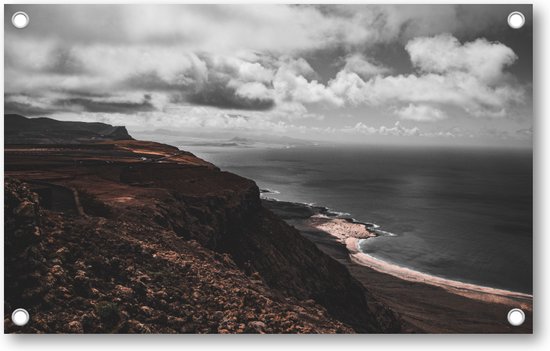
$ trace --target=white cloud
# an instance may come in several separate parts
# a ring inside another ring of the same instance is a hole
[[[317,74],[305,59],[286,56],[276,57],[263,54],[228,56],[206,53],[198,54],[187,51],[183,46],[122,45],[116,46],[103,44],[79,45],[66,49],[54,40],[41,42],[31,39],[14,42],[10,41],[6,56],[6,92],[14,94],[42,94],[54,91],[101,93],[112,91],[120,95],[128,95],[135,91],[139,96],[149,92],[181,96],[175,100],[231,108],[268,109],[285,104],[325,104],[338,107],[345,104],[374,106],[401,103],[427,106],[433,104],[459,107],[471,116],[496,118],[506,116],[508,107],[524,102],[525,89],[511,80],[504,69],[517,58],[512,50],[500,43],[492,43],[482,39],[462,44],[455,37],[445,34],[440,36],[416,38],[408,42],[405,48],[409,52],[411,61],[420,72],[404,75],[389,75],[389,69],[357,54],[347,56],[344,66],[328,84],[323,84],[316,78]],[[33,47],[33,55],[22,55],[29,47]],[[403,111],[410,119],[413,111]],[[438,116],[431,114],[428,118],[434,120]],[[168,97],[157,101],[171,101]],[[63,53],[60,60],[60,47]]]
[[[279,100],[310,104],[315,103],[327,103],[339,106],[343,104],[343,99],[335,94],[335,92],[316,80],[309,80],[304,77],[303,73],[310,72],[304,64],[305,61],[302,59],[297,61],[292,61],[289,63],[283,63],[278,69],[273,81],[273,86]],[[304,67],[307,70],[304,72]]]
[[[400,109],[394,110],[394,113],[402,119],[408,120],[412,120],[420,122],[432,122],[442,120],[448,118],[447,114],[441,110],[431,106],[425,105],[419,105],[409,104],[409,105]]]
[[[298,76],[302,76],[310,80],[316,78],[317,74],[308,62],[304,59],[300,57],[296,58],[291,57],[284,55],[271,63],[279,67],[279,70],[283,69],[282,70],[293,73],[293,74]]]
[[[86,43],[90,45],[102,44],[165,45],[184,45],[189,51],[208,52],[224,55],[231,54],[239,50],[270,52],[281,54],[295,53],[343,45],[354,46],[370,45],[388,39],[379,26],[383,21],[373,25],[376,19],[387,16],[388,8],[376,6],[362,6],[351,12],[341,12],[327,11],[317,6],[261,5],[127,5],[80,6],[22,6],[17,10],[26,10],[30,13],[38,12],[42,15],[33,18],[33,35],[40,38],[49,37],[57,37],[70,46],[79,43]],[[19,36],[17,32],[8,28],[7,32],[10,37]]]
[[[237,87],[236,94],[242,97],[249,99],[269,99],[273,98],[272,90],[268,89],[264,84],[257,82],[247,82]]]
[[[291,127],[306,133],[315,129],[289,125],[290,121],[327,118],[327,132],[341,133],[342,115],[349,112],[355,116],[365,110],[381,114],[372,118],[366,113],[363,121],[348,129],[356,133],[383,135],[417,135],[420,131],[387,121],[388,127],[373,127],[389,117],[388,106],[403,106],[390,111],[403,120],[441,121],[460,109],[470,116],[484,118],[505,118],[526,100],[526,90],[506,70],[517,60],[516,53],[502,43],[488,41],[482,38],[462,43],[450,34],[432,35],[443,32],[467,32],[463,24],[465,9],[457,6],[227,6],[29,6],[20,8],[40,13],[25,32],[6,27],[5,73],[6,105],[37,115],[61,111],[76,113],[96,118],[107,118],[97,110],[106,111],[110,108],[121,124],[132,124],[127,115],[135,108],[137,120],[157,121],[153,124],[187,127],[227,128],[289,131]],[[405,48],[413,68],[409,73],[395,74],[401,67],[390,68],[398,55],[393,53],[382,63],[367,56],[380,43],[400,44]],[[487,26],[501,15],[484,13],[489,20],[475,26]],[[327,75],[335,63],[343,67],[333,77]],[[68,22],[56,21],[60,13]],[[204,109],[202,114],[188,107]]]
[[[412,64],[423,72],[445,74],[451,72],[463,72],[472,76],[488,84],[499,83],[504,77],[503,69],[507,66],[512,65],[517,58],[515,53],[508,47],[498,42],[490,42],[483,38],[462,44],[454,37],[449,34],[443,34],[432,37],[424,37],[416,38],[408,42],[405,48],[410,56]]]
[[[328,84],[330,89],[350,103],[357,105],[361,104],[376,105],[398,102],[449,105],[461,108],[472,116],[481,117],[501,117],[506,115],[506,108],[514,104],[522,104],[525,100],[525,88],[509,79],[502,69],[514,61],[516,57],[512,50],[501,44],[490,43],[484,40],[479,40],[461,45],[456,39],[447,34],[430,38],[418,38],[411,41],[406,47],[410,54],[412,62],[421,69],[419,73],[404,75],[375,76],[369,79],[363,79],[357,74],[343,69]],[[481,65],[482,69],[475,65],[482,60],[482,56],[490,59]],[[449,55],[455,57],[456,64],[442,52],[450,51]],[[495,62],[493,67],[488,68],[493,61]],[[431,50],[429,55],[427,49]]]
[[[277,54],[294,54],[331,47],[364,48],[377,44],[446,32],[479,30],[500,22],[507,9],[493,6],[490,10],[484,9],[482,20],[471,22],[475,10],[474,6],[440,5],[321,5],[316,6],[298,5],[153,5],[134,4],[130,5],[54,5],[7,5],[7,11],[25,10],[31,13],[41,13],[33,17],[33,27],[27,28],[24,35],[16,29],[6,26],[7,43],[12,39],[33,36],[42,40],[46,38],[58,38],[70,47],[84,43],[88,45],[104,44],[117,45],[123,44],[167,46],[181,45],[194,52],[208,52],[223,55],[233,54],[238,51],[252,51],[271,52]]]
[[[421,136],[422,134],[419,128],[415,127],[407,128],[401,125],[398,120],[393,126],[389,127],[384,126],[376,127],[366,125],[362,122],[358,122],[357,124],[352,127],[346,127],[341,129],[341,132],[349,134],[375,135],[392,136]]]
[[[385,74],[390,72],[390,69],[382,65],[373,63],[360,54],[353,54],[345,57],[345,65],[343,69],[345,71],[352,72],[358,74],[362,79],[367,79],[373,76]]]

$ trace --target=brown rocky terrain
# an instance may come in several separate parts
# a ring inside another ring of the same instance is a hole
[[[177,148],[161,144],[131,140],[96,140],[75,144],[59,144],[43,135],[48,144],[5,144],[5,332],[46,333],[149,333],[315,333],[398,332],[401,325],[395,314],[379,302],[339,263],[325,254],[297,231],[262,206],[256,184],[252,181],[220,170],[213,165]],[[11,324],[10,313],[19,306],[30,311],[31,322],[22,328]]]

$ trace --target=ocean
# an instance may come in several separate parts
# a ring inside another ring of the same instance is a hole
[[[377,224],[380,236],[363,242],[360,250],[375,257],[429,274],[470,283],[532,294],[532,251],[533,247],[532,206],[532,151],[528,150],[424,147],[360,146],[319,146],[307,145],[291,147],[250,147],[229,143],[223,146],[207,145],[176,145],[226,170],[255,180],[260,188],[271,190],[264,195],[278,200],[324,206],[360,221]]]

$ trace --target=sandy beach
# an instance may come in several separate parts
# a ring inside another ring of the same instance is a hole
[[[268,207],[298,229],[306,237],[312,241],[322,250],[346,266],[351,273],[379,300],[383,302],[400,315],[405,322],[405,330],[412,332],[449,333],[532,333],[532,295],[466,283],[427,274],[381,260],[360,251],[358,247],[361,240],[367,240],[378,235],[368,230],[367,225],[348,219],[331,217],[319,212],[319,208],[310,208],[308,212],[304,205],[273,201],[263,201]],[[526,314],[526,322],[518,327],[511,327],[506,320],[507,312],[513,308],[521,308]]]
[[[348,238],[346,241],[346,246],[350,252],[350,257],[353,262],[363,265],[376,270],[380,272],[390,274],[398,278],[410,281],[424,283],[443,288],[452,293],[486,302],[506,304],[507,305],[515,305],[524,310],[532,311],[532,295],[516,292],[477,285],[443,278],[427,274],[410,269],[406,267],[399,266],[376,258],[370,255],[358,251],[359,240],[355,238]]]
[[[446,289],[450,292],[470,298],[493,303],[512,304],[517,304],[521,309],[532,311],[532,295],[516,292],[477,285],[439,277],[427,274],[381,260],[360,251],[359,246],[359,241],[378,236],[374,233],[369,231],[364,224],[358,223],[354,223],[346,219],[322,217],[315,215],[308,219],[306,223],[312,228],[323,231],[335,237],[340,242],[345,245],[353,262],[376,270],[382,273],[390,274],[398,278],[410,281],[428,284]]]

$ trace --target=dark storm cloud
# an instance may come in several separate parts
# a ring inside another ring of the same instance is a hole
[[[220,108],[265,111],[272,109],[275,105],[275,100],[269,97],[259,96],[247,96],[239,95],[238,89],[244,85],[248,80],[263,79],[250,73],[244,78],[240,71],[242,64],[254,68],[262,67],[237,60],[225,60],[218,57],[212,57],[206,54],[201,54],[196,57],[202,64],[200,68],[193,66],[187,69],[177,72],[169,79],[161,77],[157,72],[151,71],[133,75],[121,82],[120,86],[126,89],[135,89],[156,92],[162,92],[168,94],[174,103],[186,103]],[[260,73],[266,73],[265,69]]]
[[[60,88],[62,89],[52,89],[52,91],[60,94],[71,98],[79,98],[95,100],[107,99],[113,96],[105,92],[88,91],[80,89],[66,89]]]
[[[253,98],[242,96],[237,93],[237,88],[243,83],[235,83],[235,79],[240,79],[239,67],[222,61],[221,63],[214,63],[212,58],[208,57],[203,57],[209,68],[208,74],[206,80],[201,84],[196,86],[194,91],[190,88],[188,92],[181,95],[183,99],[190,103],[200,105],[211,106],[219,108],[231,109],[254,110],[263,111],[272,109],[275,105],[274,99],[266,97],[253,97]]]
[[[83,93],[63,91],[61,94],[66,95],[66,97],[60,98],[38,98],[34,95],[16,94],[4,94],[5,101],[4,106],[5,113],[13,113],[31,116],[49,115],[58,112],[72,112],[79,111],[128,114],[139,112],[156,111],[156,107],[151,102],[152,98],[149,94],[145,94],[140,102],[121,100],[119,96],[117,100],[113,100],[115,97],[105,94]]]
[[[85,64],[79,58],[72,54],[72,51],[68,48],[60,48],[53,57],[51,64],[48,71],[55,74],[68,75],[79,75],[83,74],[88,73]]]
[[[26,116],[40,116],[49,115],[55,112],[59,111],[59,109],[44,108],[32,105],[28,103],[24,103],[15,101],[11,101],[5,100],[4,107],[4,113],[9,114],[18,114]]]
[[[265,99],[258,98],[252,99],[239,96],[235,93],[235,90],[226,86],[212,84],[203,89],[198,92],[187,95],[184,99],[188,102],[199,105],[210,106],[220,108],[264,111],[272,109],[275,105],[275,101],[269,98]]]
[[[75,107],[84,109],[85,111],[92,112],[114,113],[129,114],[138,112],[155,111],[156,109],[150,101],[151,99],[150,95],[145,95],[142,102],[126,102],[100,101],[83,98],[69,98],[56,100],[54,104],[60,108],[66,110],[70,110]]]
[[[97,118],[97,111],[105,118],[124,118],[120,114],[139,113],[159,125],[204,126],[252,129],[259,128],[284,130],[296,122],[301,132],[340,133],[347,128],[350,133],[402,133],[402,127],[411,135],[417,122],[429,126],[435,135],[455,124],[470,130],[480,129],[488,120],[495,119],[505,122],[515,116],[527,116],[511,130],[530,127],[532,92],[532,18],[530,5],[330,5],[268,6],[237,5],[6,5],[5,10],[5,91],[16,95],[6,98],[6,108],[26,111],[30,114],[57,111],[66,115],[78,114],[83,118]],[[506,25],[506,16],[513,10],[523,11],[528,21],[523,29],[513,30]],[[20,9],[29,13],[32,23],[23,31],[9,25],[11,15]],[[227,118],[228,110],[243,110],[246,118]],[[398,120],[404,124],[399,128],[393,126]]]
[[[155,91],[168,92],[173,91],[180,92],[192,88],[193,83],[193,79],[187,79],[184,77],[176,82],[171,82],[160,77],[158,73],[154,71],[132,75],[120,83],[120,86],[125,88],[136,89],[151,91]]]

